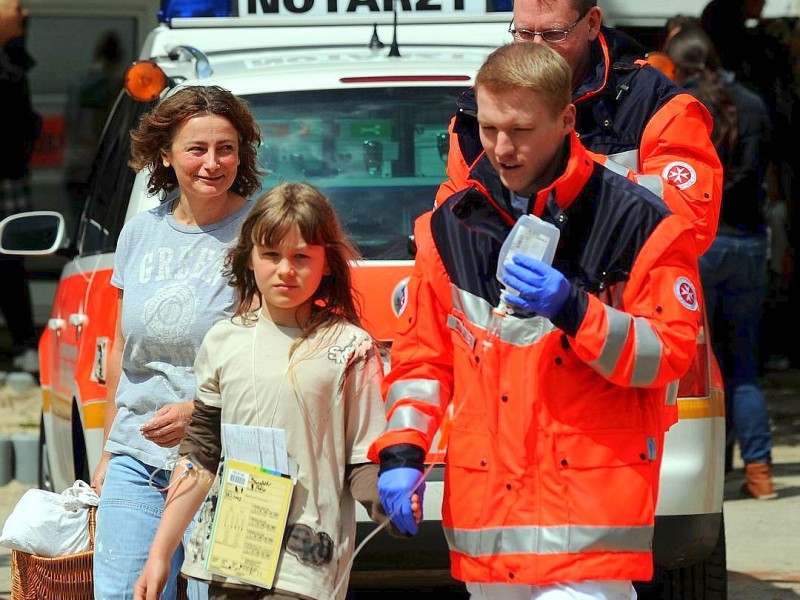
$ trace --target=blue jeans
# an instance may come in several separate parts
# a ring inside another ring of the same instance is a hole
[[[738,440],[742,460],[746,463],[771,463],[772,436],[766,404],[761,388],[757,352],[759,341],[759,322],[767,288],[767,236],[748,236],[742,237],[718,235],[707,252],[699,260],[701,279],[710,326],[712,343],[724,377],[729,449]]]
[[[93,573],[94,577],[94,595],[97,600],[132,600],[134,585],[142,570],[159,524],[167,493],[152,488],[148,482],[154,469],[127,455],[114,455],[109,463],[97,514]],[[170,577],[161,597],[162,600],[174,600],[176,596],[176,581],[184,558],[183,548],[179,547],[172,559]],[[190,600],[207,600],[207,584],[190,579],[187,587]],[[153,487],[163,489],[170,483],[171,471],[158,470],[152,477]],[[191,525],[185,536],[186,541],[192,529]]]

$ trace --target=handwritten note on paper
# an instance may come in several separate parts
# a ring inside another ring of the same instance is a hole
[[[233,459],[226,459],[222,477],[222,483],[211,535],[206,563],[206,568],[212,572],[266,588],[272,587],[278,563],[293,487],[291,479],[253,464]]]

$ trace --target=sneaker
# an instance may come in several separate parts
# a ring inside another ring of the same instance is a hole
[[[767,500],[779,497],[773,485],[771,465],[764,463],[750,463],[745,465],[744,471],[746,480],[742,487],[742,493],[758,500]]]
[[[39,372],[39,361],[38,352],[34,349],[28,349],[14,357],[12,363],[14,368],[20,371],[34,374]]]

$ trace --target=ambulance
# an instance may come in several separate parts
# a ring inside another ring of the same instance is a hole
[[[110,285],[115,246],[125,221],[165,199],[146,195],[146,173],[135,174],[127,165],[130,155],[129,132],[156,102],[186,85],[219,85],[248,100],[264,135],[258,158],[266,172],[263,189],[283,180],[306,180],[330,196],[346,229],[364,258],[355,265],[355,284],[365,306],[364,324],[377,339],[389,342],[414,259],[413,219],[431,207],[438,184],[444,179],[448,142],[447,127],[459,94],[472,84],[477,69],[491,50],[509,41],[510,1],[471,0],[162,0],[158,26],[148,34],[138,58],[126,73],[127,91],[120,94],[100,140],[85,205],[76,233],[67,234],[61,214],[43,211],[9,217],[0,224],[0,251],[39,256],[57,251],[70,257],[61,274],[47,325],[39,345],[42,398],[39,487],[61,492],[78,477],[87,480],[101,456],[108,356],[115,329],[117,290]],[[658,504],[655,546],[658,568],[655,581],[640,585],[642,598],[725,598],[726,578],[722,498],[724,471],[724,407],[720,381],[704,330],[698,340],[698,352],[692,372],[680,382],[680,421],[668,432]],[[441,527],[442,467],[438,465],[429,473],[421,534],[402,543],[382,533],[363,547],[354,564],[353,585],[393,587],[456,586],[449,576],[449,558]],[[374,528],[362,510],[359,514],[359,535],[363,538]],[[610,11],[610,20],[619,23],[619,12]]]

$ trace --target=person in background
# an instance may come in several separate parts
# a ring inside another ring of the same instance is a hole
[[[386,521],[376,489],[378,466],[367,459],[367,447],[386,428],[380,388],[384,370],[376,344],[360,326],[359,312],[352,293],[351,263],[358,255],[345,236],[332,204],[319,190],[305,183],[281,183],[258,200],[244,222],[239,242],[227,253],[226,272],[240,299],[234,317],[216,323],[206,335],[195,363],[199,389],[194,415],[180,448],[183,469],[188,461],[200,468],[187,478],[176,469],[164,513],[142,575],[137,582],[135,600],[157,600],[166,580],[170,560],[190,520],[209,493],[222,456],[221,427],[225,423],[284,429],[289,457],[299,465],[274,587],[270,589],[237,585],[204,569],[210,528],[197,527],[183,572],[210,581],[209,599],[296,598],[344,598],[355,538],[355,499],[361,501],[376,521]],[[213,506],[220,506],[218,482],[199,523],[213,521]],[[252,309],[251,297],[258,297],[260,308]]]
[[[118,95],[122,89],[123,79],[119,69],[123,57],[121,43],[115,31],[108,31],[99,38],[94,48],[92,65],[69,90],[68,101],[65,117],[65,142],[64,165],[65,185],[70,214],[76,224],[81,213],[89,181],[90,171],[105,122]]]
[[[789,45],[783,42],[771,31],[774,21],[761,19],[766,0],[710,0],[703,9],[700,23],[711,39],[723,68],[734,73],[738,82],[761,96],[767,107],[772,127],[771,147],[766,181],[767,193],[767,214],[771,237],[770,278],[768,301],[771,310],[765,314],[762,324],[764,331],[760,364],[768,368],[785,368],[794,363],[800,364],[794,345],[784,343],[800,334],[793,318],[787,320],[800,290],[793,274],[792,254],[800,238],[800,219],[796,218],[795,201],[796,148],[800,111],[800,103],[795,89],[792,54]],[[788,246],[782,245],[785,233]]]
[[[164,507],[166,492],[177,451],[191,417],[197,390],[193,363],[204,336],[216,321],[232,316],[238,297],[222,275],[225,252],[236,242],[242,222],[250,207],[249,197],[261,187],[256,158],[261,135],[247,102],[216,86],[186,86],[165,99],[142,118],[131,134],[131,166],[137,171],[149,168],[148,193],[164,198],[160,206],[133,216],[123,227],[117,245],[111,284],[119,289],[116,335],[108,358],[107,396],[103,454],[92,476],[92,486],[100,495],[96,529],[94,563],[94,588],[96,598],[130,599],[146,559]],[[184,558],[180,547],[173,555],[162,599],[175,600],[177,575]],[[205,591],[198,585],[189,598],[200,598]]]
[[[704,106],[653,68],[644,65],[645,49],[622,32],[602,26],[602,11],[595,0],[516,0],[509,30],[515,42],[545,43],[563,56],[573,70],[572,98],[576,108],[576,129],[583,143],[590,151],[607,156],[608,166],[627,173],[662,198],[673,211],[686,217],[696,226],[698,255],[709,247],[716,231],[722,190],[722,169],[710,138],[712,121]],[[474,91],[469,89],[458,100],[456,114],[450,124],[450,141],[447,168],[448,180],[441,185],[436,197],[436,205],[464,187],[470,168],[481,155],[482,149],[478,133],[478,117]]]
[[[748,20],[759,20],[766,0],[711,0],[704,6],[700,19],[701,25],[710,38],[719,56],[720,62],[725,69],[742,75],[743,65],[750,63],[753,59],[760,60],[756,55],[749,56],[752,51],[744,42],[751,37],[748,31]]]
[[[800,20],[796,18],[783,18],[766,21],[763,32],[775,38],[788,55],[790,72],[788,114],[783,121],[784,129],[781,133],[785,144],[776,148],[772,155],[773,166],[768,187],[767,220],[770,230],[770,281],[761,330],[761,362],[765,370],[783,370],[800,366],[800,353],[793,342],[796,332],[794,326],[794,307],[800,294],[800,281],[794,273],[797,256],[796,248],[800,247],[800,213],[797,206],[798,188],[795,182],[795,175],[800,168],[800,162],[794,147],[800,124],[800,29]],[[787,335],[787,323],[792,330],[792,334]]]
[[[760,97],[736,81],[734,73],[722,69],[711,39],[699,26],[682,26],[666,44],[665,51],[675,65],[676,79],[708,107],[716,122],[712,137],[724,167],[725,176],[722,207],[717,235],[708,251],[699,258],[701,279],[714,349],[723,372],[728,426],[727,447],[727,470],[731,470],[733,442],[738,440],[746,480],[742,489],[748,495],[761,500],[777,497],[772,481],[771,464],[772,438],[766,402],[761,389],[758,358],[759,322],[767,291],[768,236],[765,215],[766,196],[764,184],[769,156],[771,125],[766,105]]]
[[[664,40],[662,44],[663,49],[674,35],[684,27],[695,27],[699,26],[699,21],[695,18],[680,14],[678,14],[666,20],[664,31]]]
[[[576,108],[571,102],[571,73],[567,62],[547,44],[508,44],[492,52],[477,73],[475,84],[480,140],[485,150],[471,168],[466,187],[415,223],[416,256],[405,308],[400,314],[391,352],[391,368],[384,383],[388,430],[371,445],[369,457],[382,465],[377,486],[384,508],[401,532],[415,534],[412,492],[422,493],[422,466],[435,434],[449,411],[442,522],[450,551],[452,573],[476,599],[635,599],[632,580],[650,580],[653,570],[652,539],[663,438],[663,410],[668,384],[684,375],[693,358],[702,315],[696,292],[699,284],[694,228],[647,189],[596,162],[582,145],[575,131]],[[518,218],[531,213],[559,230],[553,265],[519,251],[507,259],[501,285],[495,278],[501,247]]]
[[[0,0],[0,92],[5,116],[0,153],[0,219],[21,212],[32,210],[30,179],[30,160],[41,129],[41,117],[33,108],[26,74],[36,64],[25,48],[25,27],[28,11],[21,6],[20,0]],[[39,371],[37,347],[38,335],[35,327],[27,271],[22,257],[0,254],[0,280],[3,284],[3,292],[0,296],[0,308],[11,337],[12,346],[10,352],[13,368],[35,374]]]

